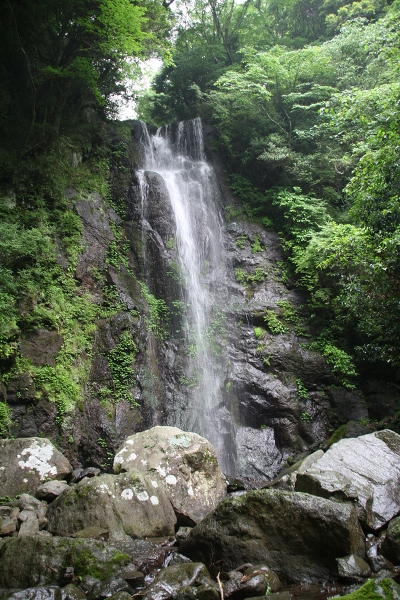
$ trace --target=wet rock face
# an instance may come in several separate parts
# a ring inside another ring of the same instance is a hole
[[[72,467],[68,461],[55,447],[50,441],[42,438],[26,438],[14,440],[1,440],[0,445],[0,496],[7,496],[14,497],[22,493],[35,493],[38,487],[47,480],[68,478],[72,472]]]
[[[336,558],[351,554],[363,556],[365,551],[365,538],[358,522],[356,509],[348,504],[341,504],[306,494],[292,493],[276,490],[261,490],[247,493],[235,498],[229,498],[220,504],[214,512],[209,515],[193,529],[187,541],[181,544],[180,551],[194,560],[202,560],[206,565],[210,563],[210,556],[215,564],[219,559],[225,571],[249,561],[255,564],[263,562],[280,575],[296,581],[307,579],[314,580],[327,578],[337,573]]]
[[[110,224],[112,222],[119,222],[120,220],[113,210],[107,206],[100,194],[92,193],[87,200],[78,200],[75,204],[75,208],[82,221],[84,228],[82,243],[85,248],[84,253],[79,256],[76,274],[77,278],[90,283],[91,275],[91,269],[94,267],[104,269],[105,263],[105,257],[109,244],[115,239]]]
[[[344,439],[335,444],[309,469],[305,473],[297,475],[296,490],[310,493],[321,496],[351,500],[356,500],[360,520],[373,530],[379,529],[400,512],[400,436],[388,429],[352,439]]]
[[[80,530],[92,527],[99,527],[109,532],[110,540],[122,540],[128,537],[137,538],[154,537],[173,534],[176,521],[175,514],[167,497],[162,488],[155,489],[149,478],[136,471],[132,471],[128,474],[115,475],[104,475],[89,479],[85,479],[72,488],[66,491],[50,505],[47,513],[48,523],[48,530],[55,535],[64,536],[74,534],[79,535]]]
[[[40,366],[44,365],[55,366],[54,360],[58,354],[63,344],[63,337],[54,331],[48,331],[44,329],[40,329],[27,335],[20,343],[20,352],[22,357],[30,359],[35,366]]]
[[[148,476],[155,491],[159,489],[165,491],[181,521],[190,524],[196,524],[215,508],[226,495],[226,480],[219,467],[215,451],[208,441],[195,433],[185,432],[177,428],[157,426],[147,431],[128,437],[117,453],[114,460],[114,472],[132,472],[137,469]]]

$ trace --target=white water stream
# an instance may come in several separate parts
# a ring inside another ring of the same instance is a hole
[[[174,243],[177,250],[181,288],[183,335],[182,342],[187,348],[188,362],[187,372],[182,376],[182,384],[187,386],[190,400],[189,410],[183,411],[175,415],[175,422],[170,424],[197,432],[211,441],[217,451],[221,468],[229,469],[229,458],[224,447],[222,425],[218,420],[216,408],[221,401],[221,377],[217,367],[220,341],[224,320],[222,313],[217,309],[213,290],[225,280],[224,254],[222,244],[222,221],[218,212],[219,192],[212,167],[205,160],[201,119],[195,119],[178,125],[160,128],[154,136],[150,136],[144,123],[141,124],[141,138],[145,157],[143,170],[138,173],[141,201],[142,220],[145,215],[149,192],[146,180],[146,171],[156,172],[163,180],[174,215],[176,231]]]

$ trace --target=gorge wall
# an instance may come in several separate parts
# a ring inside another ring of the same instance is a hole
[[[108,134],[109,144],[116,148],[123,142],[124,152],[111,171],[112,203],[96,193],[83,194],[79,189],[67,188],[64,193],[83,223],[82,249],[75,273],[81,293],[88,293],[96,306],[105,306],[104,315],[94,323],[92,351],[85,356],[86,374],[82,380],[82,399],[70,405],[60,420],[56,404],[37,391],[37,383],[27,370],[13,373],[2,387],[2,394],[11,408],[11,432],[15,437],[46,436],[56,441],[74,466],[93,465],[109,470],[115,452],[127,435],[161,424],[195,431],[211,440],[217,451],[221,466],[226,474],[270,480],[280,471],[287,459],[324,444],[336,427],[355,420],[351,434],[367,433],[365,423],[374,410],[379,417],[396,408],[397,391],[367,381],[362,392],[350,392],[334,387],[336,381],[322,356],[307,347],[313,333],[303,317],[304,297],[285,280],[282,251],[277,233],[245,219],[227,184],[223,163],[214,148],[215,133],[212,127],[195,120],[152,131],[139,121],[128,122],[129,136],[124,140],[110,124]],[[57,331],[39,329],[24,333],[18,344],[21,357],[35,364],[57,367],[57,356],[65,341]],[[69,264],[60,244],[57,261],[67,271]]]

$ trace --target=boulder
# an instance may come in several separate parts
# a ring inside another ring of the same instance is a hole
[[[323,450],[318,450],[303,459],[298,461],[291,466],[283,470],[279,475],[271,484],[276,488],[281,489],[285,489],[289,491],[294,491],[297,477],[298,474],[306,471],[316,462],[322,457],[324,453]]]
[[[8,439],[0,441],[0,496],[8,496],[13,497],[27,492],[34,494],[39,486],[47,480],[68,478],[72,471],[72,467],[68,461],[55,447],[49,440],[42,438],[20,438],[18,439]]]
[[[229,574],[230,578],[224,587],[224,598],[235,600],[241,600],[249,597],[258,596],[265,596],[268,592],[275,592],[279,590],[281,586],[278,576],[274,573],[265,565],[258,565],[247,568],[244,574],[239,571],[233,571]]]
[[[191,525],[199,523],[207,514],[211,512],[226,495],[226,480],[218,465],[216,453],[211,444],[204,438],[194,433],[185,432],[177,428],[157,426],[147,431],[128,437],[123,445],[118,451],[114,460],[114,473],[129,472],[136,469],[149,476],[155,494],[159,487],[166,492],[182,524]]]
[[[385,557],[387,558],[396,565],[400,565],[400,517],[397,517],[389,523],[385,539],[382,546],[382,551]]]
[[[122,591],[128,592],[130,588],[127,582],[122,579],[118,578],[103,582],[99,582],[93,586],[87,595],[88,600],[103,600],[111,597],[115,594]]]
[[[101,528],[102,527],[91,526],[93,527],[88,527],[77,532],[73,534],[73,537],[78,538],[100,539],[104,541],[108,541],[109,537],[109,531]]]
[[[68,538],[45,537],[37,536],[3,538],[0,542],[0,587],[7,588],[27,588],[61,583],[66,565],[73,567],[76,575],[83,578],[90,575],[100,579],[108,579],[124,565],[131,563],[132,559],[128,551],[123,551],[111,544],[93,540],[80,540]]]
[[[180,544],[180,543],[188,538],[192,529],[191,527],[180,527],[176,533],[175,536],[178,544]]]
[[[371,569],[369,565],[360,557],[353,554],[339,559],[337,559],[338,571],[339,576],[341,579],[349,581],[358,580],[361,578],[367,578],[371,573]]]
[[[26,517],[21,523],[18,535],[20,537],[27,536],[31,536],[39,533],[39,521],[35,513],[29,511]],[[22,512],[20,516],[23,514]]]
[[[62,590],[62,600],[85,600],[86,596],[81,589],[77,586],[73,584],[67,584]]]
[[[53,587],[39,587],[29,588],[24,590],[16,591],[7,597],[7,600],[62,600],[62,592],[60,588],[55,586]]]
[[[50,502],[62,494],[65,490],[69,488],[68,484],[64,481],[58,481],[54,480],[45,483],[39,486],[36,492],[37,498]]]
[[[161,570],[156,576],[153,582],[145,591],[143,598],[145,600],[165,600],[168,598],[173,598],[179,595],[186,595],[194,597],[200,600],[219,600],[219,596],[217,584],[212,580],[204,564],[200,563],[185,563],[178,565],[174,565]]]
[[[131,472],[118,475],[104,475],[84,480],[67,490],[50,505],[47,512],[48,530],[55,535],[64,536],[74,534],[84,529],[91,527],[101,528],[110,532],[110,540],[122,540],[128,536],[135,538],[155,537],[166,535],[173,535],[176,518],[170,502],[161,487],[155,488],[149,478],[138,472]]]
[[[384,430],[352,439],[342,439],[331,447],[312,467],[302,474],[298,474],[296,482],[296,490],[313,494],[322,497],[356,501],[360,520],[373,530],[379,529],[400,512],[400,436],[390,430]]]
[[[117,577],[124,580],[133,588],[139,587],[144,585],[144,574],[139,571],[137,571],[134,564],[124,566],[118,573]]]
[[[42,502],[33,496],[29,494],[23,493],[20,497],[18,501],[18,506],[21,511],[30,511],[34,512],[38,510],[42,507]]]
[[[370,565],[371,569],[373,573],[378,573],[383,570],[386,571],[393,571],[394,565],[382,555],[378,555],[376,556],[368,557],[368,561]]]
[[[12,519],[8,517],[3,517],[0,519],[1,535],[9,535],[13,534],[16,530],[17,526],[16,519]]]
[[[224,570],[233,569],[246,562],[267,564],[271,570],[295,581],[328,579],[330,575],[337,575],[336,558],[349,554],[364,555],[365,549],[365,538],[358,521],[356,509],[349,504],[342,504],[306,494],[270,489],[249,492],[239,496],[226,499],[192,531],[188,539],[181,544],[179,551],[190,558],[209,564],[211,556],[214,563],[223,560]]]
[[[94,477],[100,475],[101,472],[100,469],[93,467],[89,467],[85,469],[79,468],[81,469],[75,469],[73,472],[73,481],[74,483],[78,483],[80,481],[85,477]]]

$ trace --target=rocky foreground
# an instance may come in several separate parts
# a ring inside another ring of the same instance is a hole
[[[114,458],[114,474],[102,474],[95,468],[74,471],[63,455],[46,439],[30,438],[2,441],[0,447],[1,540],[0,547],[0,599],[75,600],[82,598],[124,600],[133,596],[146,600],[186,599],[217,600],[221,597],[234,600],[264,596],[286,600],[291,597],[288,591],[280,591],[283,583],[341,581],[365,585],[351,598],[400,598],[400,587],[396,582],[400,555],[400,436],[388,430],[339,441],[324,453],[319,451],[293,466],[265,489],[231,492],[234,483],[227,482],[218,465],[215,451],[208,441],[196,434],[169,427],[155,427],[150,430],[128,437]]]

